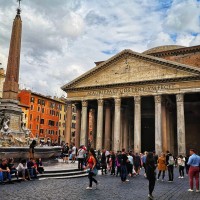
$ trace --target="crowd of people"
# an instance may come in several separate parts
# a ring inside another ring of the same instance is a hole
[[[91,147],[87,152],[87,148],[82,145],[77,151],[78,169],[86,169],[88,173],[89,185],[86,189],[92,189],[92,182],[96,183],[96,187],[98,185],[98,181],[94,178],[97,174],[97,171],[100,167],[96,166],[100,164],[101,168],[101,173],[102,175],[109,174],[113,176],[120,176],[122,183],[129,182],[128,177],[138,176],[141,174],[140,170],[144,167],[144,176],[149,182],[149,192],[148,197],[153,200],[153,195],[152,195],[156,181],[165,181],[166,175],[166,171],[168,176],[166,181],[170,182],[174,182],[174,168],[178,168],[179,172],[179,176],[176,178],[184,179],[185,175],[189,176],[189,183],[190,187],[187,191],[194,191],[194,185],[193,181],[195,178],[196,192],[199,192],[199,183],[200,161],[200,156],[197,155],[194,149],[190,149],[190,155],[186,156],[180,155],[177,158],[168,151],[159,155],[157,155],[155,151],[153,152],[144,152],[144,154],[140,153],[134,153],[131,151],[127,152],[123,149],[117,152],[104,150],[95,152]]]
[[[120,176],[122,183],[128,182],[129,181],[128,177],[132,177],[141,175],[141,168],[144,168],[144,176],[149,182],[149,192],[148,197],[153,200],[153,195],[152,195],[156,181],[165,181],[166,175],[166,170],[168,173],[168,182],[174,182],[174,167],[178,168],[179,172],[179,176],[177,178],[183,179],[186,173],[189,177],[189,183],[190,187],[188,191],[193,192],[194,190],[193,182],[195,178],[196,192],[199,192],[199,183],[200,161],[200,156],[197,155],[195,149],[190,149],[190,155],[186,156],[180,155],[177,158],[168,151],[159,155],[154,152],[134,153],[131,151],[127,152],[123,149],[117,152],[105,150],[100,151],[96,151],[92,148],[87,149],[83,144],[77,149],[74,143],[70,144],[66,143],[62,147],[61,157],[65,163],[69,163],[70,159],[72,164],[78,159],[78,169],[87,171],[89,180],[89,186],[85,189],[91,190],[93,182],[98,186],[98,182],[95,178],[99,169],[102,175],[110,174],[112,176]],[[36,144],[34,140],[30,146],[29,156],[30,158],[27,162],[26,159],[22,159],[16,167],[13,159],[2,159],[0,166],[0,183],[4,184],[7,179],[7,183],[12,183],[12,173],[17,179],[21,176],[23,181],[37,179],[37,174],[45,172],[41,159],[34,160],[34,148]]]
[[[37,174],[45,172],[44,171],[44,169],[41,158],[34,160],[36,159],[31,158],[27,161],[26,159],[21,159],[21,161],[16,165],[13,158],[8,158],[10,159],[4,158],[3,158],[0,164],[0,184],[4,184],[3,185],[6,183],[13,184],[12,177],[13,174],[18,180],[20,176],[21,178],[21,180],[25,181],[30,180],[37,179]]]

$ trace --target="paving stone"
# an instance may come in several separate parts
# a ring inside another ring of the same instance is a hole
[[[58,200],[56,199],[63,200],[105,200],[142,200],[148,199],[148,182],[143,175],[138,176],[129,178],[130,182],[122,183],[120,177],[116,177],[109,175],[99,175],[95,177],[99,182],[98,189],[88,190],[85,189],[88,185],[89,182],[87,177],[71,179],[54,179],[40,180],[30,181],[12,184],[0,185],[0,199],[3,200],[26,200],[30,199],[35,200]],[[175,177],[174,182],[171,183],[167,182],[169,176],[166,174],[164,182],[160,181],[156,181],[155,189],[153,194],[156,200],[188,200],[193,199],[195,200],[200,199],[200,193],[190,192],[186,191],[189,187],[189,183],[187,175],[184,179],[178,179],[178,169],[175,169]],[[144,173],[142,169],[141,174]]]

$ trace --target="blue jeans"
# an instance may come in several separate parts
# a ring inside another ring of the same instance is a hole
[[[0,180],[2,183],[5,177],[10,180],[8,181],[11,181],[11,176],[10,172],[0,172]]]
[[[121,181],[124,181],[122,182],[126,181],[127,175],[127,169],[126,165],[121,165],[121,174],[120,172],[121,177]]]
[[[37,176],[35,168],[29,168],[28,171],[29,169],[30,177],[33,178],[35,177],[36,179]]]
[[[0,182],[3,182],[3,174],[4,173],[0,172]]]

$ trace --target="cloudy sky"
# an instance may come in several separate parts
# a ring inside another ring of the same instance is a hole
[[[21,15],[23,23],[20,74],[20,87],[30,89],[45,95],[60,96],[65,93],[59,88],[96,65],[93,62],[107,59],[124,49],[131,49],[135,51],[140,52],[156,46],[174,44],[186,46],[200,45],[200,0],[98,0],[22,0],[21,5],[22,11]],[[16,13],[17,4],[16,0],[0,0],[0,60],[2,67],[6,69],[12,23]]]

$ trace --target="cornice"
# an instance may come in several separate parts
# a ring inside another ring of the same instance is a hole
[[[198,76],[192,76],[188,77],[174,78],[164,79],[154,80],[140,81],[136,82],[122,83],[112,84],[93,86],[86,87],[72,88],[65,89],[66,92],[80,91],[96,89],[109,88],[128,86],[144,85],[149,84],[154,84],[171,83],[183,82],[190,81],[199,81],[200,79],[200,75]]]

